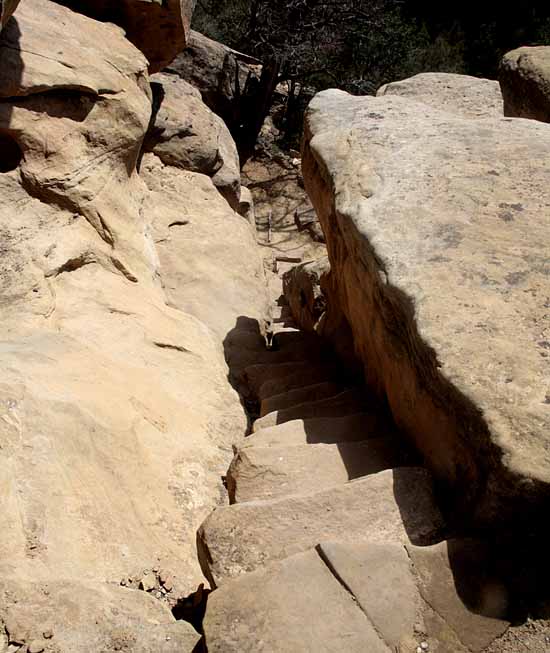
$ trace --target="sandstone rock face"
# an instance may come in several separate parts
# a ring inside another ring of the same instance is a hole
[[[160,73],[151,77],[154,92],[160,103],[154,123],[145,141],[145,150],[154,152],[164,164],[173,166],[189,171],[202,173],[211,177],[215,185],[235,210],[239,209],[240,195],[240,177],[239,158],[236,146],[230,133],[224,122],[204,104],[197,89],[175,75]]]
[[[471,118],[494,117],[501,117],[503,113],[503,101],[498,82],[491,80],[477,78],[465,75],[446,73],[421,73],[410,78],[385,85],[378,90],[377,96],[397,96],[408,97],[437,109]]]
[[[538,47],[522,47],[507,53],[502,60],[499,73],[499,78],[504,100],[504,112],[506,116],[528,118],[550,123],[550,47],[542,46]]]
[[[3,375],[0,387],[0,529],[10,535],[0,540],[0,620],[28,630],[24,640],[29,645],[51,627],[60,650],[192,651],[197,635],[174,621],[170,609],[177,597],[189,595],[202,580],[194,544],[196,528],[220,499],[230,447],[242,434],[247,424],[238,397],[228,383],[222,340],[243,315],[258,317],[263,309],[263,273],[248,223],[232,211],[208,177],[165,166],[152,154],[145,155],[142,178],[135,169],[152,111],[146,59],[115,26],[101,23],[46,0],[25,0],[0,36],[0,222],[1,226],[0,289]],[[148,577],[157,566],[173,575],[170,591],[137,591],[139,578]],[[219,246],[215,268],[201,258],[215,239]],[[185,276],[189,294],[172,291],[177,275]]]
[[[164,288],[169,304],[194,315],[210,327],[220,343],[232,331],[239,316],[260,317],[266,309],[265,282],[260,258],[255,246],[254,235],[247,220],[233,211],[215,188],[211,179],[201,174],[181,171],[171,166],[164,166],[155,155],[147,154],[142,161],[141,174],[150,191],[145,201],[145,210],[151,218],[154,238],[160,258]],[[205,297],[212,297],[212,301],[205,301]]]
[[[11,16],[14,12],[16,8],[19,3],[19,0],[0,0],[0,31],[4,27]]]
[[[196,0],[127,0],[61,0],[61,3],[76,11],[100,21],[115,23],[124,29],[128,39],[144,53],[149,62],[149,71],[153,73],[161,70],[173,60],[175,56],[185,48],[188,42],[191,20]]]
[[[458,506],[469,512],[468,519],[503,519],[513,510],[525,517],[548,499],[550,482],[548,364],[550,326],[548,308],[547,207],[550,202],[547,159],[550,146],[550,129],[546,124],[501,118],[457,116],[404,97],[356,98],[332,89],[315,97],[306,118],[303,168],[306,186],[320,216],[327,239],[333,280],[344,317],[351,327],[357,356],[363,361],[368,383],[387,399],[398,424],[406,430],[441,482],[449,488]]]

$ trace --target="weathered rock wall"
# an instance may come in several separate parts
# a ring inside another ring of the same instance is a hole
[[[404,97],[357,98],[335,90],[320,93],[312,102],[306,118],[303,166],[305,185],[320,217],[325,232],[334,283],[342,310],[352,329],[357,356],[363,361],[366,379],[389,403],[396,420],[408,433],[458,508],[470,520],[504,519],[509,513],[527,518],[530,508],[539,511],[549,498],[550,462],[548,455],[549,398],[548,337],[550,330],[548,307],[547,208],[550,201],[547,156],[550,146],[550,129],[544,124],[485,116],[475,119],[457,109],[447,111]]]
[[[0,649],[8,641],[30,643],[52,630],[51,651],[132,650],[146,652],[192,651],[199,636],[186,623],[174,621],[169,606],[196,589],[202,578],[195,551],[195,530],[222,497],[221,476],[227,468],[232,443],[243,434],[247,423],[237,395],[228,383],[222,340],[242,315],[259,318],[264,308],[262,269],[248,221],[233,212],[208,177],[164,165],[152,154],[144,155],[141,176],[136,167],[152,111],[147,61],[116,26],[95,21],[47,0],[24,0],[0,38],[0,281],[2,372],[0,388],[0,528],[5,535],[0,541]],[[170,577],[170,590],[138,591],[139,578],[155,569]]]

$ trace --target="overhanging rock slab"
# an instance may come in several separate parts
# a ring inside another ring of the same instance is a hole
[[[486,520],[518,509],[527,517],[526,498],[535,506],[544,504],[550,493],[550,292],[548,250],[550,230],[550,126],[538,122],[483,116],[479,118],[444,111],[405,97],[356,97],[331,89],[314,97],[306,117],[303,167],[305,182],[326,234],[331,267],[343,312],[352,328],[357,356],[363,361],[370,385],[387,397],[397,423],[406,429],[438,478],[449,486],[465,514]]]

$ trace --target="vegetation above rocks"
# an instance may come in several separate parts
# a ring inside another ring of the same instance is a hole
[[[425,71],[453,72],[495,78],[500,58],[506,51],[521,45],[534,45],[550,43],[550,6],[542,0],[506,6],[493,0],[481,3],[472,1],[445,3],[427,0],[199,0],[194,16],[195,29],[236,49],[267,61],[276,59],[280,66],[280,80],[289,83],[289,97],[285,119],[285,130],[288,141],[300,128],[304,108],[314,91],[336,86],[354,94],[374,94],[381,85]]]

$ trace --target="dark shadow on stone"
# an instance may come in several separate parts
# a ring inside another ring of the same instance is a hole
[[[0,173],[6,173],[17,169],[23,157],[21,149],[15,139],[8,133],[2,133],[0,130]]]
[[[38,113],[43,113],[55,118],[66,118],[78,122],[84,122],[96,103],[100,98],[96,95],[79,89],[61,88],[56,88],[21,97],[1,98],[0,105],[8,104],[13,107],[21,108]]]
[[[0,34],[0,173],[7,173],[17,169],[23,160],[23,150],[16,134],[12,128],[12,119],[13,109],[6,99],[17,94],[23,74],[24,65],[20,53],[19,45],[21,34],[16,17],[12,16]]]
[[[163,85],[158,82],[151,82],[150,86],[152,93],[152,110],[150,120],[138,158],[136,167],[139,173],[143,156],[147,152],[152,152],[154,147],[161,139],[163,130],[155,127],[157,116],[165,97],[165,93]]]
[[[210,590],[204,588],[202,583],[196,591],[185,597],[180,598],[172,609],[172,613],[175,619],[188,622],[193,626],[198,633],[203,634],[203,622],[206,611]]]
[[[257,319],[245,316],[238,316],[234,328],[229,331],[223,342],[225,359],[229,368],[228,380],[241,396],[241,401],[248,414],[251,421],[259,415],[259,407],[258,398],[252,394],[246,384],[245,373],[246,367],[261,364],[274,364],[313,361],[330,365],[332,361],[331,352],[324,349],[318,338],[314,335],[310,335],[299,332],[288,332],[276,333],[272,340],[272,345],[268,348],[266,341],[265,324],[260,324]]]

